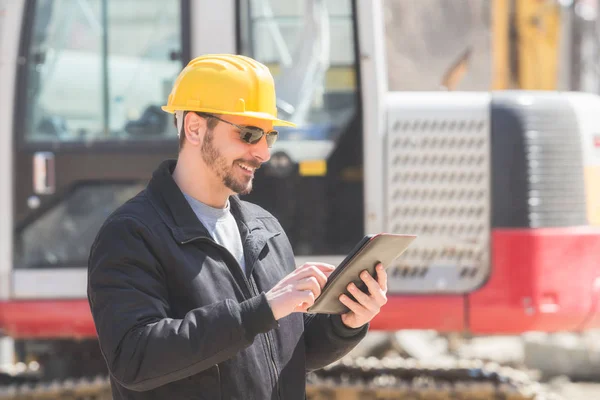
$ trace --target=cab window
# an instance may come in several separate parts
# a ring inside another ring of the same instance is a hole
[[[31,22],[25,25],[30,29],[25,54],[27,72],[25,80],[26,90],[21,90],[26,96],[23,106],[25,142],[91,142],[175,138],[173,125],[166,114],[159,108],[165,101],[176,76],[182,67],[181,3],[175,0],[167,5],[162,0],[85,0],[81,1],[63,0],[37,0],[35,4]]]
[[[304,1],[240,0],[241,52],[266,64],[274,76],[276,86],[278,113],[281,118],[295,122],[299,128],[280,129],[280,139],[276,145],[290,156],[294,162],[319,159],[326,160],[333,151],[341,134],[355,114],[358,100],[353,10],[351,0],[312,0]],[[303,140],[308,146],[297,147],[292,144]]]

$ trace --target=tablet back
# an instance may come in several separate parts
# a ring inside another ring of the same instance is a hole
[[[339,300],[339,296],[344,293],[353,299],[352,295],[348,292],[347,287],[350,282],[354,282],[360,289],[368,293],[366,286],[359,275],[364,269],[368,270],[372,277],[376,277],[375,267],[380,261],[386,269],[404,252],[415,239],[416,235],[409,235],[381,233],[370,237],[366,237],[360,242],[360,246],[342,262],[330,276],[321,294],[308,310],[309,313],[342,314],[350,310]]]

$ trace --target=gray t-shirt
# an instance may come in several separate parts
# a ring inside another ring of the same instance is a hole
[[[198,218],[207,229],[212,238],[219,244],[228,249],[240,265],[245,273],[245,263],[242,243],[241,238],[237,224],[233,216],[230,211],[230,204],[229,199],[224,209],[211,207],[184,193],[185,197]]]

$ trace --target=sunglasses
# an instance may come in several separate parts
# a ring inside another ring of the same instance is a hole
[[[243,125],[238,125],[220,118],[214,114],[202,113],[196,112],[196,114],[202,117],[207,118],[214,118],[220,121],[228,124],[233,126],[239,130],[239,135],[241,140],[249,144],[255,144],[259,142],[262,137],[266,135],[266,141],[269,148],[275,143],[278,137],[278,131],[274,130],[266,132],[261,128],[255,126]]]

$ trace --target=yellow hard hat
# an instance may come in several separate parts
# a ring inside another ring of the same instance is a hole
[[[165,112],[174,113],[179,110],[251,117],[260,119],[273,121],[274,126],[296,126],[295,124],[277,118],[276,98],[274,80],[268,68],[264,65],[251,58],[245,56],[228,54],[210,54],[198,57],[190,61],[177,77],[168,99],[167,105],[161,107]]]

